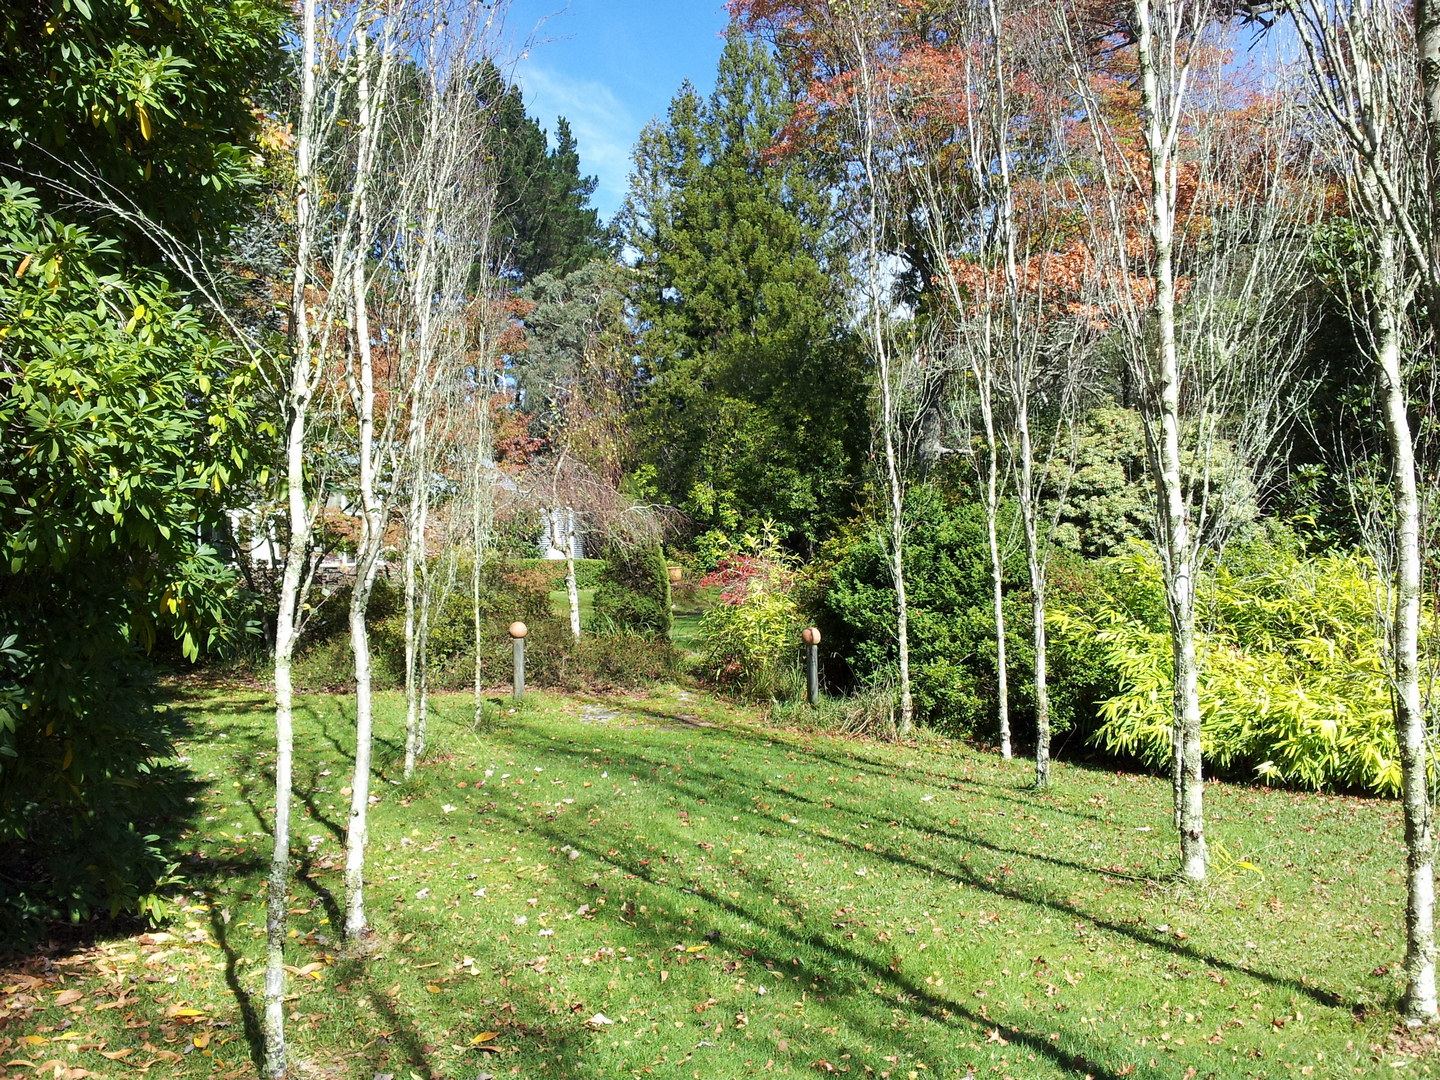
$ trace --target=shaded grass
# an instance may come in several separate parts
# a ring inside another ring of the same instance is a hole
[[[705,646],[700,627],[704,613],[716,602],[721,590],[715,586],[698,586],[692,582],[673,591],[671,641],[682,655],[694,659],[704,655]]]
[[[381,712],[367,907],[379,938],[367,961],[343,960],[336,939],[353,708],[345,698],[307,697],[299,713],[292,957],[294,1052],[327,1075],[592,1077],[810,1075],[833,1068],[859,1076],[1167,1077],[1396,1076],[1430,1073],[1433,1062],[1402,1053],[1391,1036],[1403,913],[1398,815],[1392,803],[1211,784],[1207,788],[1212,842],[1222,849],[1211,884],[1191,893],[1166,880],[1174,859],[1165,782],[1058,764],[1051,791],[1028,791],[1029,768],[939,741],[911,748],[765,730],[750,713],[693,691],[666,688],[641,698],[530,697],[517,712],[498,703],[478,734],[465,698],[436,700],[432,753],[418,782],[398,784],[400,702],[387,695]],[[58,1006],[52,982],[19,1024],[47,1043],[4,1050],[38,1062],[57,1054],[100,1075],[123,1075],[95,1044],[143,1063],[153,1050],[174,1054],[166,1075],[252,1075],[263,946],[263,880],[272,754],[265,698],[195,691],[178,701],[195,719],[190,765],[206,782],[181,915],[166,934],[115,941],[73,958],[68,982],[83,998]],[[59,1050],[63,1021],[87,1050]]]

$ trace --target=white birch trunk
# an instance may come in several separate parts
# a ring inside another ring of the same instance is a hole
[[[478,728],[483,720],[484,688],[483,653],[484,644],[483,567],[491,539],[493,512],[493,494],[488,469],[490,458],[489,435],[489,394],[488,377],[482,377],[478,390],[477,417],[472,473],[471,535],[472,559],[470,587],[473,629],[473,726]]]
[[[406,546],[403,564],[404,582],[404,620],[406,731],[403,776],[407,780],[414,775],[417,760],[424,752],[424,719],[426,710],[425,649],[428,632],[428,602],[426,536],[428,521],[428,451],[426,403],[422,400],[412,403],[412,434],[410,449],[412,468],[412,487],[406,518]]]
[[[1034,478],[1033,449],[1026,406],[1023,397],[1017,403],[1016,423],[1019,438],[1018,491],[1032,599],[1036,739],[1035,756],[1035,785],[1038,790],[1048,787],[1050,781],[1051,725],[1048,692],[1045,616],[1046,610],[1046,568],[1038,521],[1038,512]]]
[[[868,292],[867,318],[871,349],[875,358],[880,397],[880,417],[888,520],[886,542],[895,597],[899,706],[896,734],[903,739],[912,736],[914,725],[914,707],[909,658],[908,614],[904,565],[904,485],[897,441],[900,413],[895,396],[893,355],[886,326],[885,277],[880,246],[886,207],[880,190],[883,182],[879,166],[877,94],[863,14],[857,11],[851,28],[859,87],[855,99],[863,168],[868,196],[868,220],[864,226],[863,250]]]
[[[576,574],[574,554],[576,539],[575,512],[573,507],[567,506],[564,510],[564,547],[566,558],[566,585],[569,609],[571,633],[574,639],[579,641],[582,631],[578,584]]]
[[[1174,46],[1169,39],[1157,46],[1153,26],[1155,10],[1152,0],[1135,0],[1136,46],[1140,77],[1143,140],[1149,172],[1148,206],[1155,290],[1154,311],[1158,337],[1151,374],[1152,420],[1147,426],[1159,511],[1162,563],[1174,658],[1172,761],[1176,825],[1180,835],[1182,877],[1195,882],[1205,879],[1207,858],[1204,829],[1194,594],[1194,563],[1190,515],[1181,480],[1180,427],[1180,375],[1176,341],[1176,299],[1173,267],[1176,169],[1176,115],[1184,90],[1184,71],[1170,88],[1171,101],[1162,100],[1156,66],[1156,49]]]
[[[1434,932],[1435,882],[1433,815],[1427,773],[1431,750],[1428,740],[1427,715],[1420,689],[1419,625],[1423,570],[1420,534],[1420,508],[1413,440],[1406,409],[1407,400],[1398,349],[1381,352],[1382,388],[1386,397],[1387,427],[1391,438],[1399,550],[1396,598],[1396,723],[1402,753],[1407,857],[1407,936],[1405,1013],[1412,1019],[1431,1023],[1440,1017],[1435,970],[1436,945]],[[1440,5],[1434,0],[1414,0],[1417,59],[1425,134],[1425,189],[1428,194],[1428,272],[1433,342],[1440,339]]]
[[[365,18],[359,17],[356,39],[358,147],[354,189],[355,247],[349,254],[349,280],[351,312],[351,348],[350,391],[358,429],[359,494],[361,514],[356,573],[349,611],[349,627],[356,687],[356,748],[346,837],[345,886],[346,902],[344,934],[353,943],[369,933],[364,904],[364,873],[373,740],[373,703],[371,654],[366,615],[383,544],[384,512],[376,487],[375,386],[368,302],[367,248],[370,237],[369,184],[377,139],[369,42]],[[382,76],[390,56],[382,44],[378,59]]]
[[[1400,323],[1404,316],[1404,300],[1399,278],[1397,246],[1393,234],[1378,235],[1377,297],[1375,302],[1376,364],[1390,454],[1396,548],[1393,586],[1392,669],[1396,733],[1401,756],[1407,892],[1404,1014],[1413,1020],[1432,1021],[1437,1017],[1434,920],[1435,886],[1433,815],[1427,771],[1430,755],[1427,719],[1421,689],[1420,634],[1422,567],[1420,544],[1420,506],[1415,455],[1402,362]]]
[[[286,1075],[288,1052],[284,1024],[285,979],[284,946],[287,935],[288,886],[290,867],[290,816],[293,793],[293,691],[292,666],[305,563],[312,528],[305,490],[304,457],[308,411],[312,390],[311,348],[307,294],[313,211],[312,186],[314,182],[312,128],[315,108],[316,0],[304,0],[301,12],[302,34],[299,117],[296,150],[296,214],[297,246],[291,300],[292,359],[286,449],[286,485],[290,538],[280,590],[274,654],[276,753],[273,840],[267,895],[263,1071],[272,1080]]]
[[[986,468],[983,490],[983,497],[992,590],[992,608],[996,648],[997,716],[1001,755],[1006,761],[1013,757],[1012,735],[1008,703],[1008,668],[1003,583],[1003,562],[999,540],[999,464],[1000,444],[995,427],[993,411],[993,374],[988,347],[985,356],[971,356],[971,370],[975,377],[979,396],[986,454]]]

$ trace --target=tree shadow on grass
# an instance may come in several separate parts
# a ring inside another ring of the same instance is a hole
[[[895,961],[885,962],[812,930],[801,930],[779,921],[768,907],[744,905],[693,880],[682,886],[662,878],[656,867],[583,840],[569,842],[589,857],[655,889],[680,892],[688,902],[698,900],[739,923],[761,929],[749,937],[752,946],[740,946],[741,954],[771,969],[792,972],[825,989],[825,996],[816,999],[818,1005],[828,998],[837,1012],[872,1043],[888,1043],[897,1051],[911,1050],[902,1034],[877,1019],[867,1019],[860,1008],[845,1009],[840,1002],[869,1002],[865,995],[878,993],[877,986],[928,1020],[958,1036],[979,1036],[994,1030],[1009,1041],[1051,1061],[1062,1070],[1077,1070],[1099,1080],[1116,1080],[1134,1070],[1108,1067],[1101,1063],[1112,1052],[1084,1031],[1066,1031],[1057,1043],[1043,1033],[1000,1022],[953,998],[942,997],[905,973]],[[659,945],[693,939],[699,929],[674,916],[651,911],[643,930]],[[561,839],[559,832],[503,809],[496,812],[516,824]],[[761,939],[767,932],[807,956],[804,960],[789,949],[765,944]],[[857,973],[859,977],[837,982],[833,969]],[[709,937],[721,938],[724,929],[712,920]],[[1052,1017],[1045,1017],[1043,1027],[1064,1027]]]
[[[957,869],[876,845],[872,849],[827,831],[807,831],[804,840],[815,845],[832,845],[858,858],[878,858],[920,873],[931,874],[962,886],[1013,902],[1041,907],[1070,918],[1083,920],[1106,932],[1205,966],[1254,979],[1273,987],[1293,992],[1325,1007],[1359,1007],[1336,993],[1298,979],[1215,956],[1192,944],[1186,944],[1165,934],[1099,914],[1070,899],[1052,899],[1041,883],[1005,885],[1000,878],[975,872],[960,861]],[[753,789],[754,780],[694,762],[687,763],[687,773],[677,777],[669,766],[640,748],[633,757],[656,766],[654,780],[693,800],[709,797],[719,789]],[[905,826],[918,833],[927,833],[945,842],[983,849],[997,855],[1044,863],[1065,871],[1114,878],[1119,875],[1041,853],[1006,847],[975,835],[926,824]],[[743,807],[746,813],[766,818],[778,831],[795,829],[779,810],[761,811],[752,805]],[[815,801],[790,790],[765,789],[766,796],[817,806]],[[825,809],[871,820],[862,808],[837,805]],[[586,755],[553,742],[546,749],[579,757]],[[1142,883],[1155,885],[1157,879],[1141,879]]]
[[[205,856],[191,856],[192,875],[198,877],[202,872],[210,879],[202,884],[212,936],[224,955],[224,980],[240,1012],[243,1033],[249,1048],[252,1061],[259,1067],[263,1062],[264,1039],[262,1024],[252,996],[239,980],[238,969],[242,957],[230,939],[230,925],[217,883],[217,878],[242,877],[263,873],[264,863],[260,858],[218,860]]]

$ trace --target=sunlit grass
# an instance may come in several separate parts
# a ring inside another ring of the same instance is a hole
[[[1432,1062],[1407,1055],[1392,1033],[1403,912],[1398,814],[1390,803],[1209,784],[1210,840],[1221,847],[1210,885],[1191,893],[1167,881],[1175,856],[1165,781],[1059,765],[1050,792],[1027,791],[1029,768],[943,742],[905,748],[765,730],[751,713],[674,687],[637,700],[532,697],[515,713],[500,705],[477,733],[464,698],[438,699],[432,719],[433,752],[418,783],[398,784],[399,706],[386,698],[372,820],[368,907],[377,945],[365,960],[344,960],[337,941],[352,709],[345,698],[308,697],[301,708],[295,847],[301,873],[292,890],[293,1052],[329,1076],[705,1077],[839,1072],[878,1077],[1152,1077],[1399,1076],[1429,1073]],[[5,1059],[59,1059],[103,1077],[152,1059],[161,1075],[250,1075],[263,950],[263,879],[273,743],[264,698],[237,692],[181,701],[197,718],[190,763],[208,785],[183,913],[166,936],[112,941],[63,969],[83,997],[59,1006],[54,982],[22,1022],[43,1044],[19,1046],[13,1021]]]

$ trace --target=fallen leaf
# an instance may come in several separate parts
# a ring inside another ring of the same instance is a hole
[[[490,1031],[478,1033],[471,1041],[471,1045],[477,1045],[489,1042],[498,1037],[498,1032]]]
[[[81,1000],[84,995],[80,990],[72,988],[63,991],[57,996],[53,1004],[60,1006],[65,1006]]]

